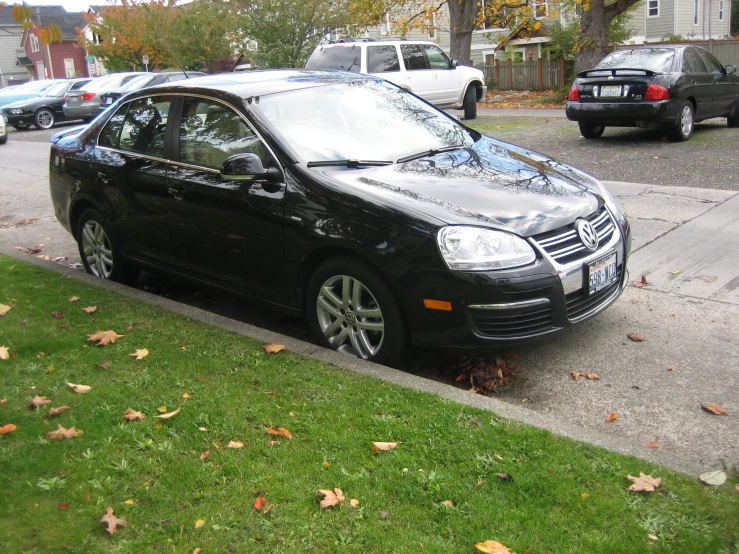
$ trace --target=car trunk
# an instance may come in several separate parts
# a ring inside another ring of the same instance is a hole
[[[577,81],[578,85],[579,101],[584,103],[591,102],[632,102],[644,100],[649,85],[659,73],[643,69],[616,68],[614,69],[595,69],[580,73]]]

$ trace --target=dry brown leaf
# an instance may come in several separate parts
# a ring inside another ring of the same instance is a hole
[[[7,434],[16,430],[17,426],[13,424],[6,424],[1,427],[0,428],[0,435],[2,435]]]
[[[211,451],[210,450],[206,450],[200,455],[200,459],[201,461],[205,461],[208,457],[209,456]]]
[[[227,445],[227,448],[240,449],[244,447],[246,443],[231,440]]]
[[[5,360],[9,359],[9,352],[6,346],[0,346],[0,358],[1,360]]]
[[[68,328],[68,324],[64,323],[62,323],[58,325],[59,328],[64,329]]]
[[[342,489],[336,488],[333,491],[329,490],[318,490],[317,493],[324,495],[324,499],[320,501],[320,507],[325,508],[332,507],[337,505],[341,502],[345,501]]]
[[[45,435],[47,439],[52,440],[57,440],[74,438],[82,435],[84,433],[76,429],[76,427],[72,427],[66,430],[60,423],[56,431],[47,432]]]
[[[641,279],[636,281],[632,281],[632,285],[637,288],[642,288],[647,285],[649,285],[649,284],[645,275],[642,275]]]
[[[97,311],[97,306],[91,306],[83,308],[81,310],[88,314],[91,314]]]
[[[99,331],[93,334],[88,335],[87,342],[96,342],[100,346],[104,346],[115,342],[125,335],[118,335],[114,330],[110,330],[106,331]]]
[[[148,349],[144,348],[142,349],[138,349],[133,353],[128,355],[133,357],[137,360],[141,360],[145,358],[149,355],[149,353]]]
[[[659,438],[658,436],[655,440],[648,442],[644,443],[643,445],[648,448],[653,449],[658,449],[659,447]]]
[[[701,407],[703,410],[707,411],[716,415],[728,415],[724,408],[720,405],[715,403],[709,404],[702,404]]]
[[[395,442],[373,442],[372,448],[373,452],[388,451],[396,448],[399,443]]]
[[[0,317],[3,317],[15,306],[11,305],[7,305],[0,303]]]
[[[497,473],[494,475],[500,479],[513,482],[514,480],[512,476],[510,474],[506,473]]]
[[[668,371],[676,371],[678,368],[675,366],[671,366],[673,365],[667,367]]]
[[[133,499],[129,499],[123,502],[123,503],[127,505],[134,505],[135,503]]]
[[[268,354],[274,354],[286,349],[286,346],[279,344],[273,343],[261,346],[263,350]]]
[[[133,410],[132,408],[128,408],[122,417],[130,421],[142,420],[146,418],[142,412]]]
[[[73,296],[67,301],[71,303],[76,302],[80,300],[80,297],[78,296]]]
[[[491,540],[485,540],[487,541],[476,543],[475,547],[480,551],[487,554],[512,554],[510,550],[505,546],[497,541]]]
[[[635,342],[642,342],[646,341],[646,337],[644,334],[638,333],[629,333],[631,334],[627,334],[627,338]]]
[[[600,376],[593,372],[580,372],[572,371],[571,374],[574,380],[578,383],[579,377],[584,377],[590,380],[600,380]]]
[[[109,505],[104,516],[102,517],[100,521],[106,524],[106,532],[111,535],[115,533],[119,525],[123,527],[127,526],[127,521],[117,518],[114,514],[113,508]]]
[[[110,369],[110,363],[111,362],[107,361],[104,363],[95,363],[96,367],[99,367],[107,371],[108,370]]]
[[[640,472],[640,476],[636,477],[629,475],[626,476],[632,483],[628,490],[636,492],[652,492],[660,486],[662,478],[654,478],[650,475],[646,475],[642,472]]]
[[[255,500],[253,505],[256,510],[260,511],[267,505],[266,500],[262,497],[257,497]]]
[[[618,414],[614,412],[607,417],[606,422],[607,423],[609,423],[617,419],[618,419]]]
[[[154,417],[162,419],[168,419],[172,417],[178,413],[181,409],[182,408],[179,408],[171,412],[162,414],[160,415],[155,415]]]
[[[50,404],[53,402],[44,396],[41,397],[37,395],[30,403],[29,405],[29,409],[35,409],[38,407]]]
[[[66,385],[77,393],[83,394],[89,392],[92,388],[93,387],[85,385],[79,384],[75,384],[67,381]]]
[[[266,432],[272,435],[277,435],[284,436],[289,439],[292,439],[292,434],[287,429],[283,427],[279,427],[276,431],[273,427],[269,427],[265,429]]]
[[[198,547],[199,548],[195,548],[191,554],[200,554],[202,551],[202,549]]]
[[[65,317],[65,313],[63,312],[56,311],[52,312],[52,317],[55,319],[59,319]]]
[[[57,408],[50,408],[47,414],[47,417],[54,417],[59,415],[65,411],[69,409],[69,407],[65,405]]]
[[[454,507],[453,506],[453,501],[449,500],[444,500],[446,501],[442,501],[441,504],[448,508]]]

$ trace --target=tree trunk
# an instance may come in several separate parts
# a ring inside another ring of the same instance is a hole
[[[471,46],[472,34],[475,28],[476,19],[478,7],[478,0],[448,0],[447,3],[449,9],[450,19],[450,55],[452,59],[456,59],[461,65],[471,65]]]

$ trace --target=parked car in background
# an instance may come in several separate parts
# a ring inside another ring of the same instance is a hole
[[[13,102],[30,98],[37,96],[45,89],[56,83],[63,81],[61,80],[39,80],[0,89],[0,107]]]
[[[26,129],[32,124],[38,129],[50,129],[59,121],[65,121],[67,118],[62,108],[65,96],[70,91],[77,90],[89,83],[90,78],[65,80],[55,83],[43,90],[40,95],[33,98],[17,101],[3,106],[0,110],[7,118],[9,123],[19,130]]]
[[[578,74],[569,94],[566,112],[569,119],[578,122],[582,136],[587,139],[599,138],[607,126],[626,127],[663,127],[676,141],[687,141],[692,134],[695,122],[717,117],[727,117],[728,127],[739,127],[739,78],[734,65],[723,65],[705,49],[695,46],[668,46],[660,45],[619,49],[608,55],[592,69]]]
[[[306,64],[306,69],[319,69],[369,74],[388,80],[417,95],[440,108],[463,108],[465,119],[476,119],[477,102],[485,98],[487,89],[483,72],[471,67],[458,65],[457,60],[450,60],[440,47],[430,41],[384,40],[363,39],[328,44],[317,47]]]
[[[121,97],[128,93],[153,86],[206,75],[206,73],[195,71],[190,71],[186,72],[180,71],[171,71],[173,72],[147,73],[139,76],[126,83],[117,90],[109,90],[100,94],[100,104],[99,111],[104,111]]]
[[[4,144],[7,142],[8,136],[6,120],[4,115],[0,114],[0,144]]]
[[[100,94],[105,91],[118,89],[124,84],[142,74],[141,72],[127,72],[106,75],[95,79],[83,89],[76,91],[70,92],[66,95],[63,110],[68,119],[81,119],[85,121],[89,121],[98,115],[100,103]]]
[[[320,345],[377,362],[392,362],[408,344],[484,349],[556,334],[601,312],[617,299],[628,282],[626,264],[630,249],[630,226],[615,200],[600,182],[573,167],[483,135],[394,84],[376,77],[340,72],[293,70],[252,71],[183,81],[133,92],[89,126],[53,136],[50,157],[50,190],[56,218],[76,238],[85,270],[103,279],[130,280],[138,267],[173,273],[251,297],[295,315],[303,314]]]

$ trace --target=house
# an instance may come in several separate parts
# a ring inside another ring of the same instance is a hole
[[[29,72],[24,65],[19,64],[18,57],[25,57],[25,51],[19,48],[20,39],[23,32],[20,24],[16,23],[12,11],[12,6],[0,7],[0,88],[24,83],[31,79]]]

